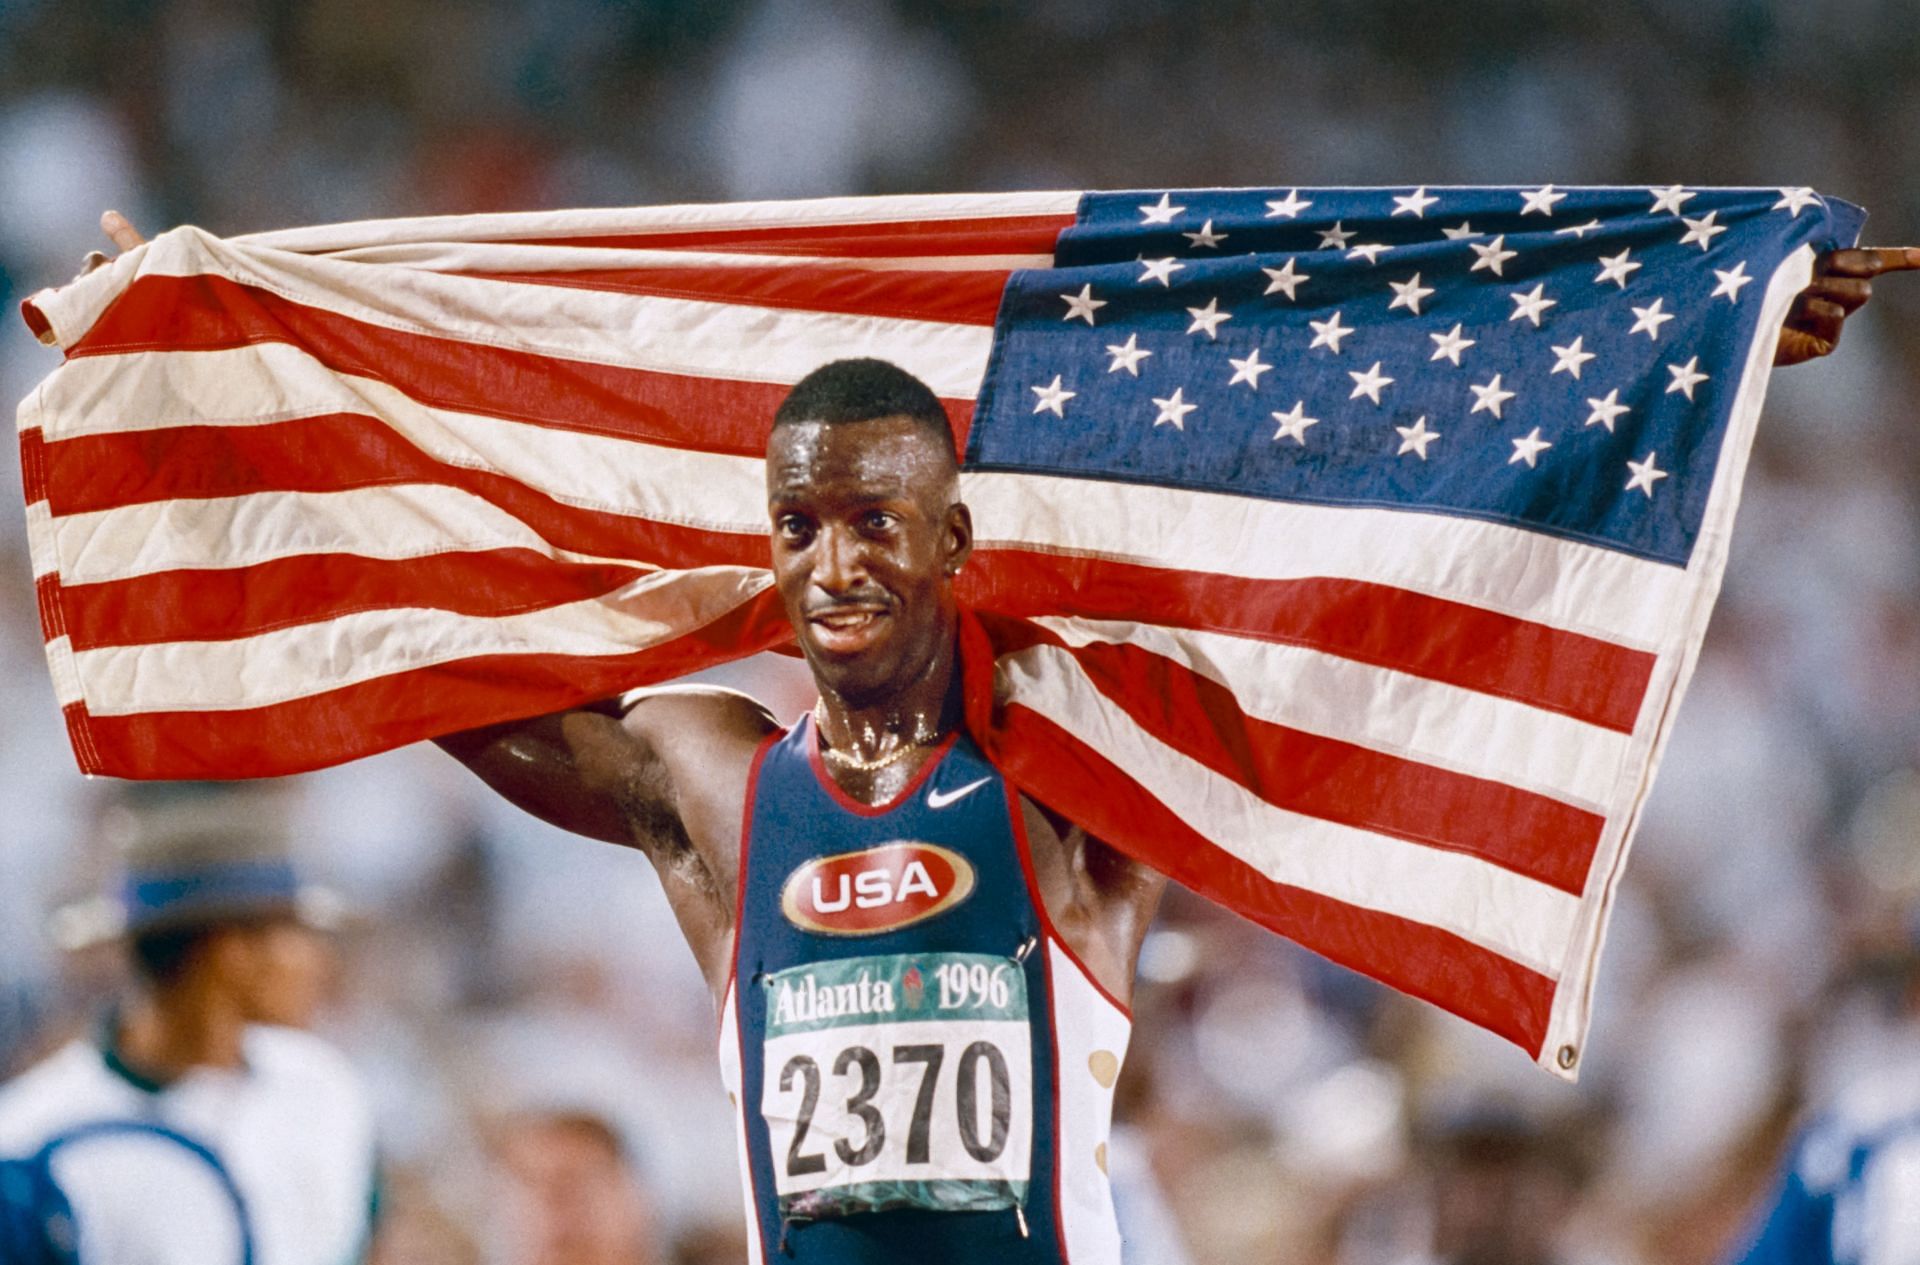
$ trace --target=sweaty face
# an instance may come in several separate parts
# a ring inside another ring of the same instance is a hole
[[[952,640],[951,580],[970,550],[971,531],[966,509],[955,502],[952,462],[937,438],[909,419],[896,417],[830,425],[806,421],[776,428],[769,444],[767,470],[773,568],[785,608],[818,683],[854,705],[874,705],[919,679]]]

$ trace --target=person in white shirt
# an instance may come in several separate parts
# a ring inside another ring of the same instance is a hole
[[[0,1261],[92,1265],[348,1265],[364,1259],[370,1241],[376,1175],[373,1116],[357,1076],[342,1055],[308,1031],[333,966],[329,929],[338,905],[298,880],[266,792],[177,788],[135,817],[122,891],[56,915],[56,935],[70,949],[111,936],[125,945],[136,986],[90,1038],[75,1040],[0,1088]]]

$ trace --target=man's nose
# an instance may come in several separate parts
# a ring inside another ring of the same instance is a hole
[[[828,593],[841,594],[860,587],[866,579],[861,543],[851,532],[829,527],[821,533],[812,579],[816,586]]]

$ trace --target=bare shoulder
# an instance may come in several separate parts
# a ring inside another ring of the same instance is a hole
[[[704,850],[729,851],[735,844],[751,762],[759,746],[780,727],[767,706],[742,692],[716,686],[678,685],[630,691],[619,699],[623,730],[654,756],[651,764],[664,784],[641,799],[669,804],[693,843]]]

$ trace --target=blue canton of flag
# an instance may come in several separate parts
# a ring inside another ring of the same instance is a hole
[[[1434,511],[1518,525],[1684,566],[1698,537],[1728,424],[1750,372],[1762,383],[1772,341],[1754,339],[1770,280],[1795,250],[1852,244],[1865,213],[1806,190],[1556,188],[1237,190],[1089,195],[1057,246],[1055,269],[1016,273],[1001,308],[999,336],[970,437],[969,467],[1151,483],[1297,502]]]

